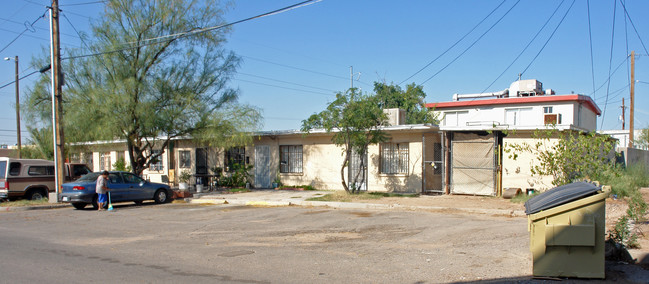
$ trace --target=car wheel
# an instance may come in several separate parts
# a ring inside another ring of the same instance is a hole
[[[168,198],[168,194],[166,190],[162,189],[158,189],[160,190],[157,190],[154,196],[154,201],[159,204],[167,202]]]
[[[28,197],[29,200],[39,200],[43,199],[47,197],[47,195],[43,190],[37,189],[38,190],[33,190],[29,192]]]
[[[139,206],[140,206],[144,203],[143,202],[142,200],[141,200],[134,201],[135,204]]]
[[[72,205],[75,209],[80,210],[84,209],[85,208],[87,204],[85,203],[72,203]]]

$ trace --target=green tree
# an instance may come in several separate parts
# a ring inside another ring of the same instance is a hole
[[[335,100],[328,105],[326,109],[319,113],[311,115],[308,119],[302,121],[302,131],[309,132],[315,129],[323,129],[328,133],[333,133],[332,142],[336,145],[342,147],[343,161],[340,172],[343,187],[347,193],[358,193],[360,189],[354,186],[350,188],[347,183],[345,177],[345,169],[351,163],[353,151],[361,157],[366,155],[368,145],[387,141],[388,136],[378,128],[386,123],[387,118],[380,107],[376,96],[370,96],[361,94],[354,87],[343,93],[338,93]],[[361,159],[360,169],[359,173],[350,180],[350,184],[355,185],[363,178],[359,174],[365,171],[364,159]]]
[[[601,135],[594,132],[587,133],[576,131],[560,131],[556,129],[543,129],[535,131],[532,137],[537,141],[533,144],[524,143],[520,144],[507,144],[504,151],[509,154],[510,158],[516,159],[520,153],[526,152],[534,155],[536,159],[531,166],[532,175],[553,176],[552,184],[558,186],[572,182],[576,180],[587,178],[594,180],[599,180],[612,171],[616,170],[614,154],[615,141],[607,135]]]
[[[640,131],[640,134],[634,142],[637,145],[634,145],[638,148],[642,148],[646,149],[649,148],[649,128],[645,128]]]
[[[111,0],[106,3],[104,12],[97,23],[93,23],[89,51],[68,51],[69,60],[65,60],[64,118],[66,142],[73,142],[120,139],[126,140],[132,171],[138,175],[161,156],[163,151],[171,140],[177,137],[192,137],[202,142],[225,147],[247,141],[246,132],[255,130],[259,127],[260,113],[256,108],[237,103],[238,91],[227,86],[241,59],[222,48],[229,28],[220,28],[205,32],[196,31],[202,27],[212,27],[224,24],[223,11],[214,1],[175,0],[168,1],[128,0]],[[28,108],[39,113],[33,117],[47,118],[50,111],[42,103],[48,101],[47,82],[49,78],[43,77],[33,89],[28,100],[33,105]],[[89,53],[99,54],[95,56],[78,56]],[[41,123],[47,125],[49,119],[42,119]]]
[[[439,122],[425,106],[424,101],[426,95],[423,90],[423,86],[412,83],[406,86],[404,91],[399,85],[391,84],[387,84],[384,82],[374,82],[374,90],[380,107],[385,109],[390,108],[400,108],[406,110],[406,124],[413,124],[436,123]]]
[[[53,160],[54,158],[53,146],[52,131],[51,127],[42,128],[38,129],[29,127],[27,127],[31,137],[29,140],[30,145],[26,145],[22,148],[21,153],[21,158],[36,159],[42,159]]]

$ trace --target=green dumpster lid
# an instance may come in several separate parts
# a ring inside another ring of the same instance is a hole
[[[528,200],[525,204],[525,213],[528,215],[540,212],[540,211],[549,209],[579,199],[596,194],[601,188],[592,183],[586,182],[576,182],[574,183],[568,184],[553,188]]]

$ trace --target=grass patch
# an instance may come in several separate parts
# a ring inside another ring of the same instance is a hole
[[[380,199],[384,197],[418,197],[418,194],[403,194],[380,192],[363,192],[356,194],[350,194],[345,191],[338,191],[319,197],[315,197],[307,199],[307,201],[319,201],[342,202],[351,202],[363,200],[373,200]]]
[[[301,188],[305,190],[309,190],[313,191],[318,190],[313,187],[314,186],[308,185],[304,185],[292,186],[282,185],[284,186],[280,186],[279,189],[290,189]]]
[[[24,199],[13,201],[0,202],[0,207],[17,207],[36,206],[49,205],[49,202],[47,198],[43,199],[37,200],[22,200]]]
[[[524,194],[519,194],[513,197],[511,200],[512,203],[524,203],[526,202],[533,197],[537,195],[538,195],[538,193],[534,193],[530,195]]]
[[[649,186],[649,171],[642,165],[637,165],[627,168],[608,172],[602,176],[601,184],[610,185],[611,187],[612,194],[615,194],[619,197],[632,197],[637,194],[639,188]]]
[[[228,192],[235,193],[251,192],[250,191],[250,189],[244,188],[232,188],[228,190]]]

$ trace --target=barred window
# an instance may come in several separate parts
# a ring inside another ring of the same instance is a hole
[[[179,168],[190,168],[191,166],[191,152],[188,150],[180,150],[179,153]]]
[[[100,165],[99,163],[100,170],[104,170],[108,171],[112,169],[111,158],[110,152],[100,153]]]
[[[303,173],[303,145],[280,145],[280,173]]]
[[[232,172],[234,169],[234,165],[236,165],[245,166],[246,162],[245,155],[245,147],[235,147],[228,149],[225,153],[225,158],[227,169],[227,171]]]
[[[385,174],[408,174],[409,149],[409,143],[382,143],[380,149],[380,173]]]

